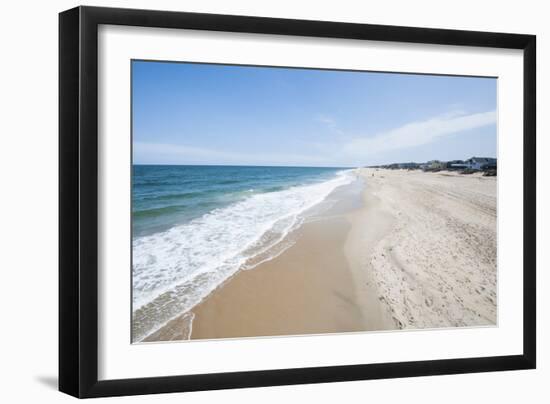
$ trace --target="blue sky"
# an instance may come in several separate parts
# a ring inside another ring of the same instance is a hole
[[[133,61],[132,89],[133,93],[133,150],[134,164],[200,164],[322,166],[352,167],[397,162],[462,159],[474,156],[496,157],[496,79],[421,75],[317,70]]]

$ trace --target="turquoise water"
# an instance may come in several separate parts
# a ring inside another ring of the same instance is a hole
[[[288,247],[286,236],[302,223],[308,210],[324,201],[333,190],[354,181],[355,177],[350,170],[338,168],[203,166],[165,166],[137,165],[133,167],[132,190],[132,280],[133,340],[139,341],[173,318],[190,310],[218,286],[240,269],[249,269],[261,262],[271,259]]]
[[[133,165],[132,200],[133,236],[138,237],[165,230],[175,225],[181,224],[203,215],[215,209],[224,207],[259,193],[275,192],[294,186],[304,185],[327,180],[334,176],[342,168],[284,167],[218,166],[180,166],[158,165]]]

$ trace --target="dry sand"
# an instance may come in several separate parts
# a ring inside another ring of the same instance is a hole
[[[211,294],[190,312],[180,316],[145,340],[152,341],[187,339],[192,324],[191,339],[202,339],[327,333],[399,329],[490,325],[496,323],[496,178],[477,175],[461,175],[447,172],[429,173],[415,171],[360,169],[357,174],[365,178],[367,185],[359,196],[359,203],[348,203],[354,196],[343,188],[332,195],[341,202],[328,211],[313,216],[289,237],[294,244],[274,259],[260,264],[253,269],[240,271]]]
[[[368,180],[370,192],[381,200],[385,209],[396,219],[392,232],[378,242],[365,267],[375,278],[380,300],[398,328],[420,328],[495,325],[497,316],[496,177],[484,177],[479,174],[463,175],[449,172],[427,173],[416,171],[389,170],[377,171],[365,169],[361,172]]]

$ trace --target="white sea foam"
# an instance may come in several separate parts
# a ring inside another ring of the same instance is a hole
[[[217,287],[241,268],[250,269],[250,262],[264,262],[281,253],[281,248],[275,248],[270,258],[270,249],[278,244],[294,229],[302,223],[303,213],[326,198],[334,189],[353,181],[352,170],[338,172],[335,178],[321,183],[293,187],[280,191],[253,195],[240,202],[211,212],[186,224],[177,226],[165,231],[133,240],[133,340],[138,342],[178,315],[190,310]]]

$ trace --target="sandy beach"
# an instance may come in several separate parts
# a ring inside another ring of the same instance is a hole
[[[373,253],[368,257],[365,267],[376,280],[380,302],[391,316],[397,328],[459,327],[496,324],[497,314],[496,177],[484,177],[480,174],[463,175],[452,172],[425,173],[417,171],[367,171],[363,174],[369,177],[370,192],[382,201],[384,208],[394,219],[394,225],[391,232],[377,243]]]
[[[253,268],[237,272],[189,312],[171,321],[144,341],[200,339],[331,333],[383,330],[495,325],[497,316],[496,226],[496,177],[484,177],[479,174],[465,175],[444,171],[435,173],[417,171],[361,169],[356,172],[360,179],[351,186],[340,187],[330,196],[335,204],[327,210],[310,214],[304,224],[290,234],[284,242],[289,246],[273,259],[260,263]]]

